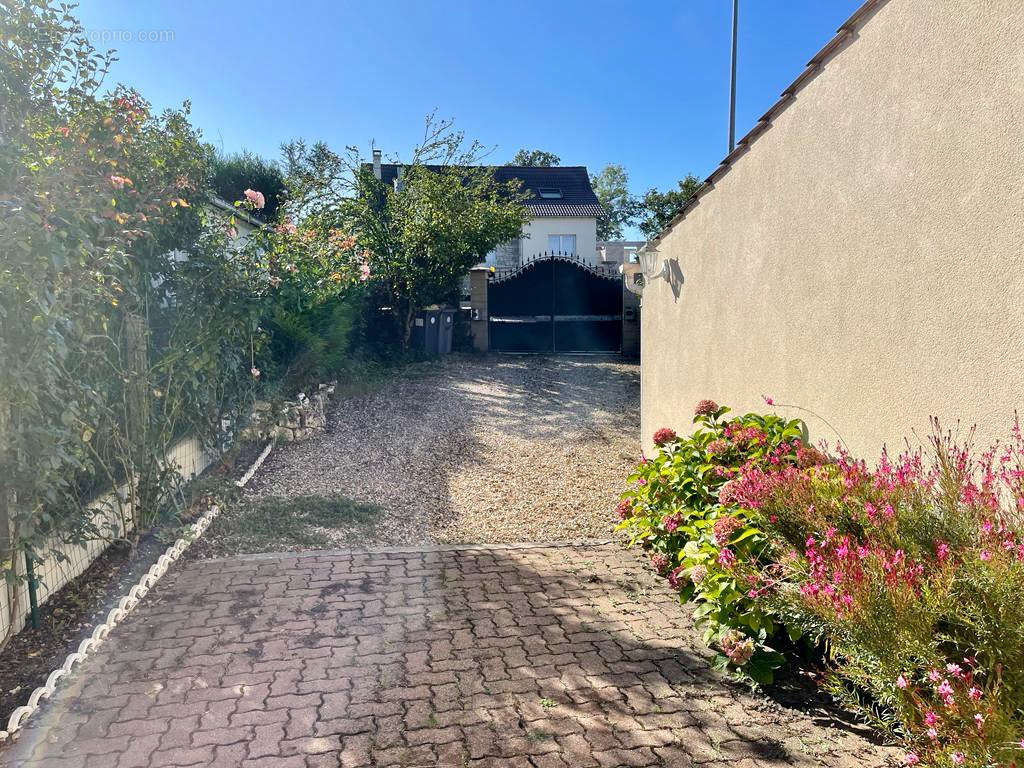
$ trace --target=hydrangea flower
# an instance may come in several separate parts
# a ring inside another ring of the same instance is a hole
[[[737,517],[723,517],[716,520],[713,526],[713,531],[712,538],[715,545],[721,547],[727,544],[735,531],[741,527],[742,523]]]
[[[674,441],[677,437],[675,431],[666,427],[662,427],[655,432],[653,436],[654,443],[657,445],[662,446],[669,442]]]
[[[631,516],[633,512],[633,508],[629,501],[622,499],[617,505],[615,509],[616,516],[621,520],[625,520]]]
[[[720,641],[720,645],[724,654],[728,657],[731,662],[737,666],[742,666],[749,662],[753,655],[755,649],[753,640],[735,629],[731,629],[722,636]]]
[[[719,407],[715,401],[708,399],[704,399],[697,403],[694,411],[696,416],[701,416],[712,415],[717,411]]]

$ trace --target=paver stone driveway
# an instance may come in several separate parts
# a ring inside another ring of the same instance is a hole
[[[168,575],[43,709],[0,758],[7,765],[128,766],[517,766],[537,768],[600,766],[878,766],[887,753],[849,731],[819,726],[811,718],[724,683],[692,649],[701,648],[687,615],[670,592],[628,552],[607,544],[588,546],[475,547],[247,556],[196,562]]]

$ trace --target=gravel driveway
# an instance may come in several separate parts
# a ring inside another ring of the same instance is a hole
[[[446,542],[490,543],[569,540],[608,537],[616,498],[639,451],[639,368],[618,358],[454,356],[442,361],[409,369],[372,394],[335,403],[326,433],[299,444],[278,446],[252,486],[250,497],[336,495],[377,505],[381,510],[373,525],[330,530],[328,546]]]

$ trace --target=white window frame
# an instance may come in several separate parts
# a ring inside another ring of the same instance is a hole
[[[558,252],[576,254],[576,234],[548,234],[548,252]]]

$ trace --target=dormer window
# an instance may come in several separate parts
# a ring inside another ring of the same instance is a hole
[[[539,196],[544,199],[561,199],[563,196],[562,189],[554,188],[546,187],[548,188],[539,188],[538,191]]]

